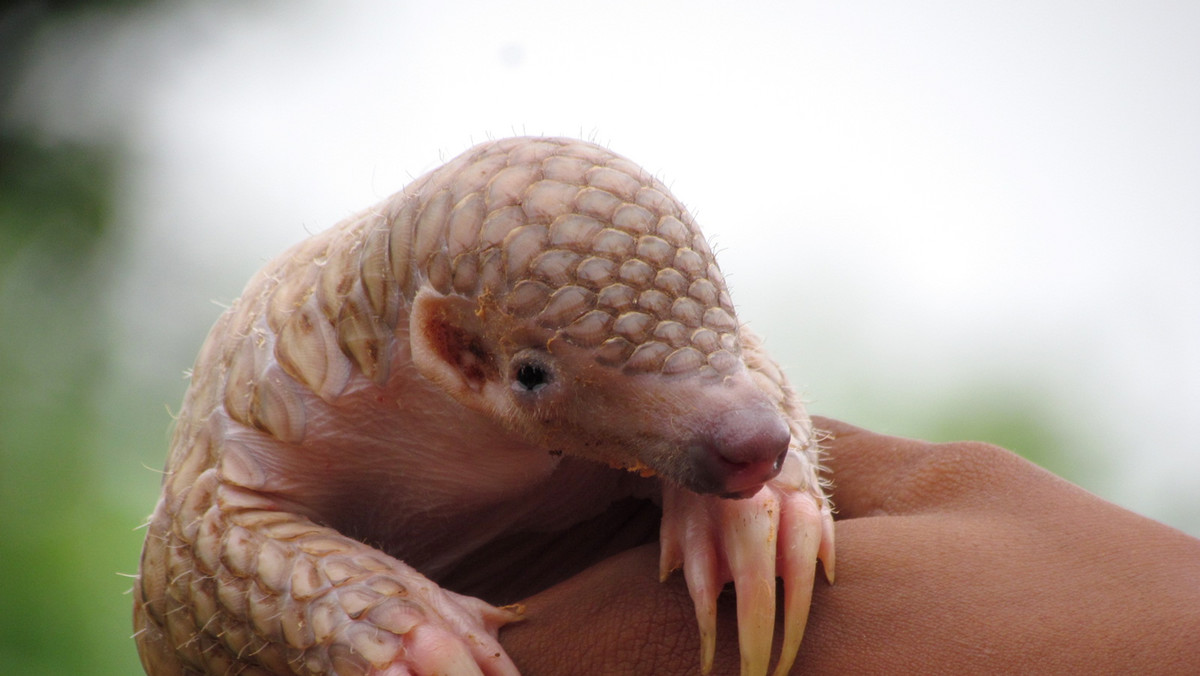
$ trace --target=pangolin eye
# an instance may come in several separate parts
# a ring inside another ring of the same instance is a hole
[[[551,375],[548,369],[540,363],[533,361],[524,361],[517,365],[515,370],[513,388],[520,391],[536,392],[551,382]]]

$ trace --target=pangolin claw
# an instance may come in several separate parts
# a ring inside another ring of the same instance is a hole
[[[717,599],[723,585],[716,582],[716,552],[708,545],[703,552],[698,552],[696,556],[689,557],[685,564],[685,577],[689,580],[696,580],[696,584],[688,586],[693,599],[699,630],[701,649],[701,669],[703,674],[707,674],[711,671],[715,654]]]
[[[741,671],[742,676],[765,676],[770,658],[775,616],[776,562],[775,544],[778,540],[779,514],[779,500],[772,490],[759,490],[756,495],[744,501],[727,501],[719,506],[724,515],[720,525],[723,529],[727,561],[736,591]]]
[[[824,520],[830,516],[828,506],[819,507],[809,494],[789,494],[782,497],[779,552],[781,577],[785,580],[784,597],[784,632],[779,659],[773,676],[784,676],[790,670],[800,646],[806,625],[816,571],[815,563],[824,547],[830,557],[825,565],[826,577],[832,584],[832,519],[829,528],[825,528]]]
[[[661,572],[665,575],[682,565],[689,592],[695,605],[700,635],[702,673],[710,672],[715,651],[716,597],[724,583],[732,580],[737,598],[737,613],[742,676],[766,676],[769,667],[775,623],[777,574],[784,582],[784,627],[779,659],[773,673],[778,676],[788,673],[794,663],[806,625],[818,559],[823,561],[828,578],[833,566],[832,523],[830,511],[822,497],[773,480],[749,499],[733,500],[695,494],[680,488],[669,487],[664,490]]]
[[[666,581],[672,573],[682,567],[694,607],[699,630],[701,674],[710,674],[714,662],[716,639],[717,598],[723,585],[718,579],[717,556],[713,540],[709,538],[687,539],[688,555],[684,558],[685,532],[683,520],[664,518],[662,522],[660,568],[660,581]]]

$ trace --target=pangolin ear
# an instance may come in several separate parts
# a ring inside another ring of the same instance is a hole
[[[410,317],[410,345],[414,364],[422,375],[439,386],[461,403],[471,408],[485,411],[491,408],[486,400],[488,389],[500,380],[499,360],[494,347],[486,338],[482,322],[476,314],[474,304],[465,298],[442,295],[426,287],[420,291],[414,299]]]

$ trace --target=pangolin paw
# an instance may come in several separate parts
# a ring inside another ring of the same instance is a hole
[[[807,620],[818,558],[822,562],[827,580],[834,580],[833,524],[830,507],[822,492],[809,462],[793,450],[779,475],[746,499],[727,499],[710,495],[700,495],[674,485],[664,486],[664,515],[662,520],[660,573],[663,579],[682,566],[700,628],[702,673],[712,670],[716,635],[716,599],[725,583],[732,581],[735,586],[742,676],[765,675],[769,664],[775,623],[776,577],[784,579],[784,634],[775,676],[786,674],[795,660]]]
[[[421,591],[422,607],[394,607],[387,616],[365,618],[373,626],[360,628],[371,631],[377,637],[384,633],[400,635],[402,647],[384,664],[372,659],[372,667],[364,673],[392,676],[519,676],[519,672],[498,641],[498,631],[501,626],[520,619],[520,609],[511,607],[497,608],[478,599],[434,587]],[[350,641],[352,647],[359,647],[360,641]],[[359,655],[367,657],[360,648]]]

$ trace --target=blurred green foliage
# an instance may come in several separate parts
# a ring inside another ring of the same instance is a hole
[[[136,673],[138,665],[129,640],[129,599],[121,593],[131,583],[117,572],[134,572],[139,534],[132,529],[142,517],[112,503],[95,480],[94,468],[101,463],[97,395],[105,375],[109,351],[103,297],[109,272],[100,252],[111,217],[112,154],[103,149],[42,145],[31,136],[6,133],[0,143],[0,322],[0,534],[0,659],[0,674]]]
[[[1014,451],[1032,462],[1076,483],[1087,483],[1099,468],[1100,458],[1080,458],[1071,450],[1079,435],[1064,426],[1050,404],[1052,396],[1038,392],[1027,383],[1012,383],[980,375],[953,388],[905,398],[890,394],[862,393],[854,404],[842,407],[837,414],[853,416],[846,421],[883,433],[922,439],[935,442],[982,441]]]
[[[73,144],[41,144],[33,133],[18,134],[12,130],[0,130],[0,204],[0,265],[11,264],[17,256],[37,251],[71,259],[53,262],[53,266],[66,268],[67,275],[78,272],[78,264],[92,252],[111,219],[111,202],[113,163],[110,154],[100,149]]]
[[[104,253],[113,221],[114,184],[120,156],[111,148],[47,140],[37,128],[17,127],[5,115],[13,83],[21,74],[24,52],[39,29],[63,13],[133,4],[129,2],[25,2],[0,7],[0,581],[0,674],[140,674],[140,667],[131,640],[129,581],[118,574],[135,572],[141,534],[135,529],[152,505],[135,510],[97,477],[108,460],[102,431],[111,426],[98,409],[112,347],[104,295],[113,271]]]

